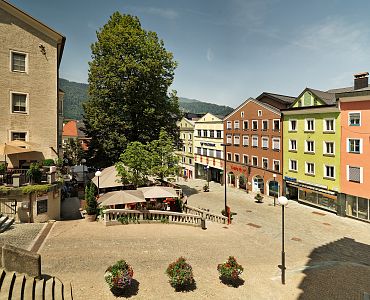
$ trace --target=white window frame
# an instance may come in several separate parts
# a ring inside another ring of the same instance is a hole
[[[243,154],[243,164],[250,164],[249,163],[249,156],[245,154]],[[247,162],[245,163],[245,158],[247,158]]]
[[[234,145],[238,145],[239,147],[240,143],[240,135],[234,135],[234,140],[233,138]],[[238,144],[236,141],[238,138]]]
[[[258,135],[253,135],[252,138],[252,147],[257,148],[258,148],[258,143],[259,143],[258,139]],[[256,145],[254,145],[254,141],[256,140],[257,141]]]
[[[188,135],[188,139],[191,140],[192,138],[192,134],[190,132]]]
[[[240,163],[240,154],[238,153],[234,153],[234,162],[238,162]],[[236,159],[237,155],[238,157],[238,161]]]
[[[335,154],[335,142],[333,141],[323,141],[323,154],[325,155],[329,155],[334,156]],[[325,145],[329,143],[332,143],[333,145],[333,153],[328,153],[327,150],[327,145]]]
[[[249,135],[243,135],[243,146],[249,146]]]
[[[335,122],[335,118],[324,118],[323,121],[323,132],[326,133],[335,133],[335,126],[336,126]],[[330,120],[334,121],[333,122],[333,128],[332,130],[328,130],[326,126],[328,124],[325,122]]]
[[[293,132],[297,132],[298,126],[298,120],[296,119],[290,119],[289,122],[289,131]],[[296,122],[296,128],[294,129],[292,129],[291,122],[294,121]]]
[[[305,153],[315,154],[316,153],[315,149],[316,149],[315,145],[315,141],[313,140],[305,140]],[[313,151],[308,151],[308,142],[312,142],[313,144]]]
[[[347,150],[346,148],[347,153],[358,154],[362,154],[363,152],[363,139],[361,138],[347,138],[347,144],[346,142],[347,146],[346,144]],[[350,140],[359,140],[360,142],[360,152],[353,152],[349,151],[349,146]]]
[[[315,177],[316,173],[315,171],[316,171],[315,163],[313,162],[305,162],[305,174],[308,175],[312,175],[310,176],[314,175]],[[312,164],[313,166],[313,173],[309,173],[308,170],[308,164]]]
[[[261,130],[264,131],[268,131],[269,127],[269,122],[268,121],[270,120],[262,120],[262,126]],[[267,126],[266,125],[266,129],[264,129],[264,122],[266,122]]]
[[[14,50],[10,50],[10,57],[9,68],[10,72],[15,73],[28,74],[28,70],[29,64],[28,65],[29,58],[29,54],[25,52]],[[18,54],[25,55],[25,71],[23,71],[13,70],[12,64],[13,60],[13,53]]]
[[[315,132],[315,119],[313,118],[306,118],[305,121],[305,130],[303,131],[308,132]],[[311,130],[308,129],[308,121],[313,121],[313,129]]]
[[[252,120],[252,125],[251,130],[253,131],[257,131],[258,129],[258,120]],[[257,124],[256,129],[254,129],[254,123],[256,123]]]
[[[257,112],[257,116],[261,117],[262,115],[262,110],[258,110]]]
[[[232,161],[232,153],[231,152],[227,152],[227,156],[226,157],[227,161],[231,161]],[[230,156],[230,160],[229,159],[229,154]]]
[[[352,111],[348,112],[348,126],[356,126],[354,127],[358,126],[357,127],[362,125],[362,116],[361,111]],[[360,116],[360,120],[359,125],[351,125],[350,121],[351,115],[353,115],[354,114],[359,114]]]
[[[265,157],[262,157],[262,167],[261,165],[262,169],[268,170],[269,168],[269,159]],[[265,169],[264,166],[264,161],[267,161],[267,166]]]
[[[281,123],[280,125],[281,121],[280,119],[273,119],[272,128],[273,131],[276,131],[280,132],[281,128]],[[279,127],[280,128],[276,129],[274,128],[275,122],[276,121],[278,121]]]
[[[25,115],[29,115],[29,93],[14,91],[10,91],[10,114],[15,115],[20,115],[18,114]],[[26,111],[24,112],[13,112],[13,94],[25,95],[26,97]]]
[[[244,111],[241,111],[241,118],[244,118]]]
[[[252,166],[258,167],[258,157],[256,156],[252,156],[252,160],[251,163],[252,161]],[[257,164],[253,164],[253,159],[256,158],[256,160]]]
[[[289,171],[298,172],[298,160],[293,159],[289,159]],[[292,161],[295,161],[296,165],[296,169],[292,169]]]
[[[272,148],[271,146],[272,150],[276,150],[281,151],[281,139],[279,137],[276,137],[272,138]],[[279,148],[274,148],[274,140],[278,140],[279,142]]]
[[[265,136],[264,136],[260,139],[262,140],[261,144],[262,143],[261,147],[263,148],[261,149],[268,149],[269,147],[269,138]],[[264,139],[266,141],[267,139],[267,145],[268,146],[264,147]]]
[[[295,151],[296,153],[298,146],[298,144],[296,139],[292,140],[294,139],[289,139],[289,151]],[[292,141],[295,141],[295,146],[296,146],[294,150],[292,147]]]
[[[231,130],[232,128],[232,121],[227,121],[227,124],[226,128],[227,130]]]
[[[273,171],[275,172],[281,172],[281,169],[280,160],[277,160],[273,159]],[[275,170],[275,163],[278,162],[279,168],[279,170],[277,170],[279,171]]]
[[[240,124],[239,120],[235,120],[234,123],[234,129],[237,129],[235,130],[240,129]]]
[[[335,166],[331,165],[328,165],[324,164],[323,167],[323,176],[324,174],[323,178],[332,179],[336,180],[334,179],[336,179],[335,172],[336,174],[336,170]],[[333,167],[334,169],[333,168],[334,172],[333,170],[334,177],[327,176],[326,173],[326,168],[328,167]]]
[[[188,152],[191,153],[192,153],[192,147],[188,147]]]
[[[363,167],[354,166],[350,166],[353,167],[360,168],[360,182],[350,181],[349,178],[349,169],[350,165],[346,165],[346,178],[348,182],[357,183],[361,183],[362,185],[363,181]]]
[[[244,120],[243,123],[243,130],[249,130],[249,120]],[[247,124],[247,128],[245,128],[245,122]]]
[[[226,143],[228,144],[232,144],[232,134],[227,134],[226,137]]]
[[[13,133],[25,133],[26,135],[26,137],[25,141],[29,141],[29,131],[25,130],[9,130],[9,141],[13,141],[12,136]]]

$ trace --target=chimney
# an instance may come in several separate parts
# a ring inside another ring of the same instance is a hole
[[[363,88],[367,88],[368,86],[368,77],[369,73],[367,72],[364,72],[360,73],[354,74],[354,90],[362,89]]]

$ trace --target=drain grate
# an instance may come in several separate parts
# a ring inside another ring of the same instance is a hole
[[[319,212],[314,211],[314,212],[311,213],[322,216],[325,216],[326,214]]]
[[[291,240],[299,242],[302,242],[302,239],[296,237],[292,237],[294,238],[291,238]]]
[[[323,224],[328,226],[332,226],[331,225],[330,223],[325,223],[325,221]]]
[[[248,213],[252,212],[252,210],[246,210],[247,214]]]
[[[247,223],[247,225],[253,227],[257,228],[261,228],[261,226],[253,223]]]
[[[221,228],[228,229],[230,229],[228,227],[224,226]]]

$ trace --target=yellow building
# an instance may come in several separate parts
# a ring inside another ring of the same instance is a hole
[[[180,139],[182,143],[182,147],[181,151],[177,151],[177,154],[180,158],[179,164],[181,168],[181,172],[182,176],[192,179],[194,178],[194,151],[193,147],[194,141],[194,126],[195,126],[194,122],[184,117],[184,118],[176,124],[180,130]]]
[[[207,173],[209,181],[222,182],[223,166],[223,120],[209,113],[208,113],[195,122],[194,133],[194,149],[195,171],[195,178],[202,178],[207,179]]]

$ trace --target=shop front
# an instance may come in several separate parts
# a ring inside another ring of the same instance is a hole
[[[354,218],[359,219],[370,222],[370,200],[366,198],[359,197],[350,195],[345,195],[346,207],[346,215]]]

